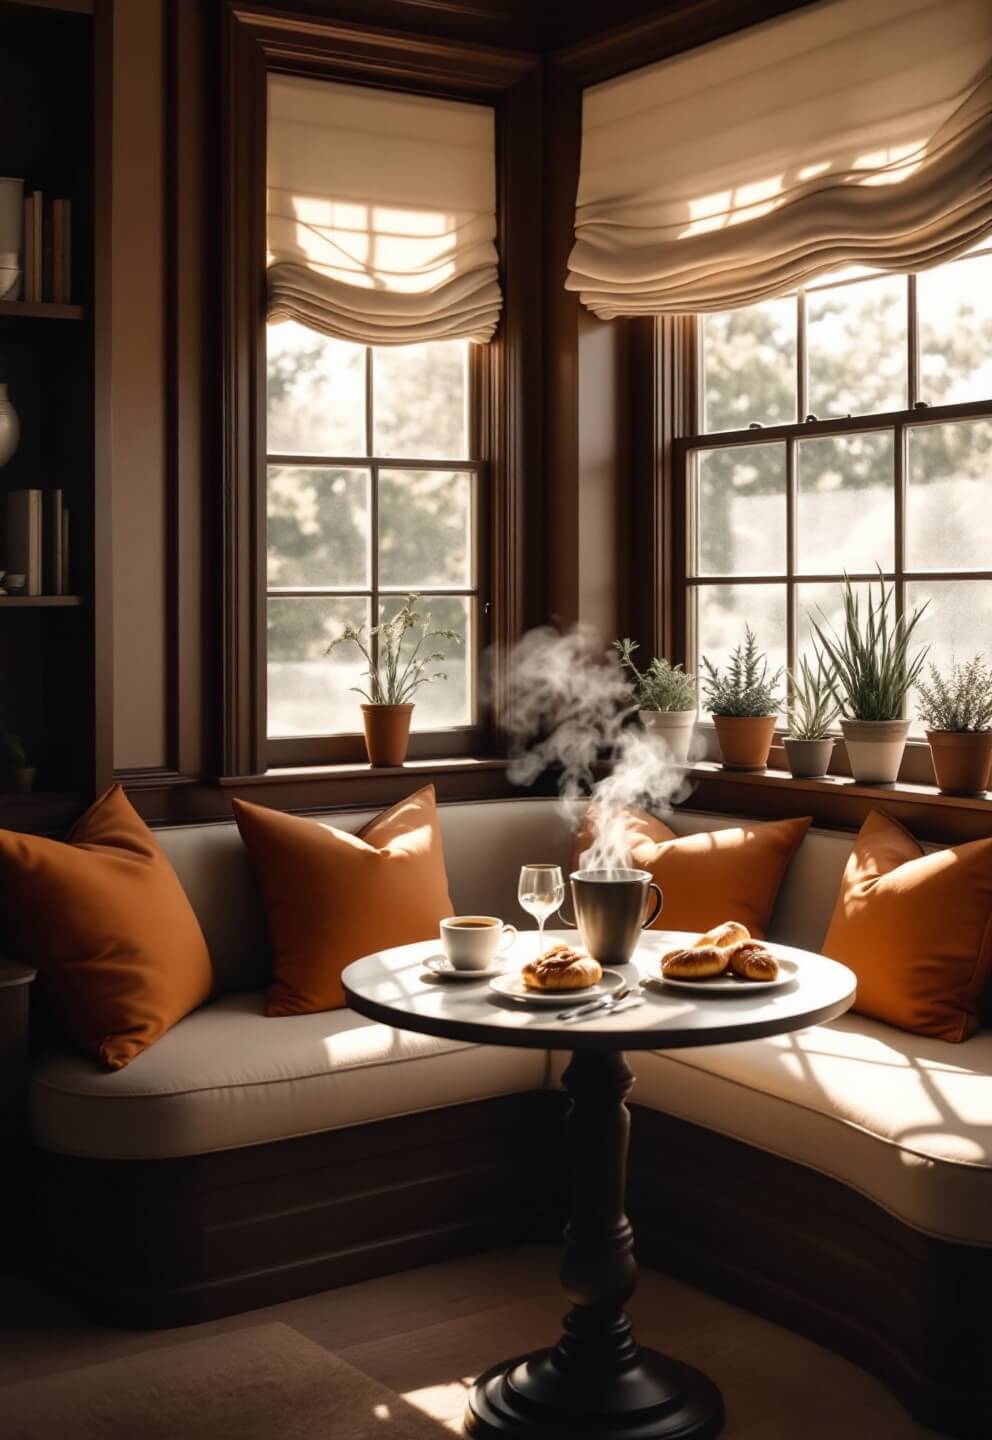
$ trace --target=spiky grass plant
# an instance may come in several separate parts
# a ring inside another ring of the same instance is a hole
[[[619,652],[620,664],[631,673],[634,683],[634,697],[639,709],[661,712],[683,712],[696,709],[696,677],[685,670],[681,664],[672,666],[667,659],[653,657],[642,672],[632,658],[639,645],[626,637],[613,642],[613,647]]]
[[[919,679],[929,647],[922,647],[910,654],[910,642],[929,602],[915,610],[909,618],[895,614],[894,587],[887,585],[880,570],[878,603],[869,587],[867,612],[863,620],[859,600],[847,575],[844,579],[844,616],[840,634],[830,625],[821,609],[822,623],[810,615],[814,633],[835,670],[830,690],[845,718],[863,721],[883,721],[901,718],[906,695]]]
[[[714,716],[747,718],[766,717],[777,713],[780,705],[780,696],[777,689],[783,673],[782,667],[769,676],[767,656],[758,648],[757,638],[749,626],[745,626],[745,640],[732,652],[725,671],[721,672],[705,655],[702,659],[704,697],[710,711]]]
[[[442,639],[452,644],[462,644],[461,636],[451,629],[432,629],[431,613],[421,614],[416,608],[417,594],[410,594],[394,616],[376,626],[346,626],[339,637],[332,641],[325,653],[329,656],[340,644],[353,643],[368,664],[364,676],[368,681],[368,687],[354,686],[350,688],[372,705],[397,705],[410,703],[420,686],[448,678],[445,671],[428,672],[430,666],[446,658],[444,652],[436,649],[423,653],[423,647]],[[406,643],[410,631],[417,636],[411,647]]]
[[[929,684],[921,680],[918,684],[920,717],[929,730],[960,733],[986,731],[992,728],[992,672],[979,654],[965,663],[953,665],[949,676],[943,676],[934,664],[929,665]]]
[[[790,674],[790,699],[788,709],[788,735],[793,739],[814,741],[829,739],[830,731],[840,712],[840,708],[832,692],[836,672],[833,662],[814,646],[815,667],[805,653],[801,658],[798,670]]]

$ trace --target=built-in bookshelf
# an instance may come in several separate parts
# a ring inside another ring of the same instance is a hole
[[[93,791],[96,769],[94,546],[95,485],[94,162],[94,16],[87,0],[0,0],[0,176],[22,179],[25,197],[44,196],[37,209],[42,222],[34,240],[43,269],[35,267],[32,290],[0,301],[0,378],[19,417],[20,439],[17,450],[0,470],[0,570],[11,571],[8,499],[14,492],[42,492],[43,544],[50,541],[49,527],[68,512],[63,563],[54,573],[46,554],[41,593],[0,593],[0,826],[42,830],[56,827]],[[60,492],[65,504],[48,505]]]

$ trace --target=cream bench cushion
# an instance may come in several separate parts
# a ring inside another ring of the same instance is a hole
[[[29,1100],[32,1136],[41,1147],[65,1154],[112,1159],[174,1158],[259,1144],[545,1086],[548,1056],[540,1050],[490,1049],[393,1029],[342,1010],[282,1018],[266,1018],[261,992],[227,996],[192,1013],[122,1071],[105,1072],[83,1056],[56,1050],[42,1055],[34,1066]]]

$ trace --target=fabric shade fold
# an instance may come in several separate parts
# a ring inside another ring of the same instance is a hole
[[[271,73],[268,80],[267,275],[269,320],[292,319],[326,335],[366,344],[402,344],[455,337],[487,342],[495,331],[502,302],[496,245],[495,122],[492,107]]]
[[[582,152],[573,249],[566,283],[600,317],[727,310],[788,293],[842,267],[858,266],[901,272],[927,268],[974,246],[992,227],[992,7],[987,0],[828,0],[589,89],[584,94]]]

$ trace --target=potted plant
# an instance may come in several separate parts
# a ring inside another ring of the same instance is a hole
[[[791,774],[796,778],[813,778],[827,775],[835,742],[829,731],[839,715],[839,707],[834,699],[832,689],[834,670],[833,663],[814,647],[815,666],[803,654],[798,671],[790,674],[790,699],[788,709],[788,731],[784,744]]]
[[[927,606],[918,607],[909,618],[894,614],[893,591],[880,572],[878,603],[869,588],[867,612],[863,622],[859,602],[849,578],[844,579],[844,616],[841,634],[811,618],[813,628],[835,670],[830,690],[842,712],[841,726],[854,779],[866,783],[892,783],[897,779],[910,722],[903,717],[905,697],[920,675],[928,648],[909,651],[912,636]]]
[[[987,790],[992,766],[992,672],[978,655],[966,663],[952,666],[950,676],[945,678],[932,663],[929,667],[929,683],[919,682],[919,713],[926,726],[937,784],[940,790],[949,794],[978,794]]]
[[[346,626],[325,652],[330,655],[340,644],[350,643],[357,646],[368,667],[363,673],[369,685],[352,687],[366,702],[361,706],[366,744],[370,764],[377,767],[400,766],[406,761],[414,695],[424,685],[448,678],[444,671],[428,673],[431,666],[445,659],[444,652],[430,648],[433,642],[443,640],[451,644],[461,644],[461,638],[455,631],[432,628],[431,613],[422,614],[416,609],[417,595],[411,593],[393,617],[375,626]]]
[[[6,783],[13,792],[21,794],[30,793],[33,789],[36,773],[36,768],[32,761],[26,744],[20,736],[11,732],[0,732],[0,767]]]
[[[633,652],[639,648],[636,642],[626,638],[614,642],[614,647],[619,653],[621,665],[630,671],[634,682],[633,691],[642,727],[663,739],[675,763],[687,763],[696,715],[696,677],[685,671],[681,664],[673,666],[667,659],[654,657],[642,672],[633,659]]]
[[[713,666],[707,657],[702,657],[704,695],[716,729],[724,767],[730,770],[759,770],[766,767],[780,701],[777,689],[782,673],[781,668],[769,677],[767,657],[759,650],[755,634],[748,625],[745,630],[745,641],[734,650],[724,673]]]

